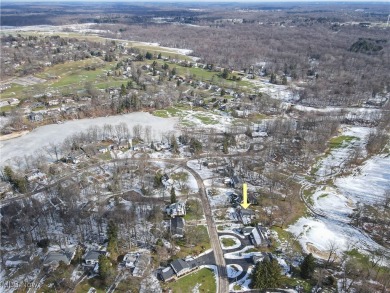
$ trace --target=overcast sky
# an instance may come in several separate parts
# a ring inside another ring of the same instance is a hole
[[[310,2],[314,3],[329,2],[338,2],[342,3],[349,2],[364,2],[368,4],[371,3],[371,4],[376,2],[389,3],[389,10],[390,8],[390,0],[373,0],[375,1],[369,0],[298,0],[300,1],[294,0],[199,0],[195,1],[191,0],[148,0],[144,1],[134,0],[59,0],[0,0],[0,2],[28,2],[32,3],[43,2],[50,2],[59,4],[63,2],[108,2],[112,3],[117,2],[137,3],[148,2],[164,2],[173,3],[182,2],[189,3],[193,2],[195,4],[201,2],[221,2],[219,3],[228,2],[253,3],[270,3],[293,2]]]

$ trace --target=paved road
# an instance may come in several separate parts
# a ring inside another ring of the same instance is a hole
[[[226,268],[226,264],[223,252],[220,243],[215,222],[212,213],[209,201],[206,193],[206,189],[204,185],[203,181],[198,173],[191,168],[186,165],[182,166],[193,175],[197,182],[198,186],[201,196],[201,200],[203,207],[205,215],[212,248],[213,248],[215,258],[215,262],[218,269],[218,274],[219,278],[218,285],[218,292],[223,293],[229,292],[229,283]]]

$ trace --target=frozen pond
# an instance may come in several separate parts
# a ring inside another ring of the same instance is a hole
[[[177,118],[162,118],[154,116],[146,112],[137,112],[129,114],[89,119],[83,119],[64,122],[63,124],[53,124],[40,127],[23,136],[0,142],[0,165],[3,165],[10,159],[17,156],[21,157],[31,155],[38,151],[42,150],[42,147],[51,143],[59,144],[66,138],[73,134],[87,130],[90,126],[97,126],[102,127],[106,124],[116,125],[123,122],[127,124],[131,133],[133,125],[151,126],[153,139],[161,140],[161,134],[164,133],[175,130],[175,126],[178,121]]]

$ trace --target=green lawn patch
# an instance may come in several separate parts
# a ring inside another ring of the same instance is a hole
[[[339,148],[344,147],[349,143],[354,140],[359,140],[359,137],[349,136],[342,135],[342,136],[335,137],[330,139],[329,141],[329,145],[330,149],[335,149]]]
[[[153,113],[153,115],[158,117],[165,118],[169,118],[170,116],[166,110],[155,110]]]
[[[208,116],[200,114],[195,114],[194,117],[200,120],[203,124],[210,125],[218,124],[219,122],[216,120]]]
[[[183,258],[189,255],[197,255],[205,251],[211,247],[210,241],[207,229],[205,226],[201,225],[196,226],[190,225],[186,225],[185,237],[182,239],[177,239],[176,244],[180,246],[180,250],[175,257],[179,258]]]
[[[97,293],[102,293],[106,292],[105,287],[100,279],[95,277],[96,278],[93,278],[85,280],[78,285],[75,289],[75,293],[83,293],[88,292],[88,291],[91,287],[95,288]]]
[[[199,201],[195,199],[191,199],[186,202],[186,206],[187,210],[186,214],[184,218],[187,221],[195,220],[199,220],[203,218],[203,209],[200,201]]]
[[[236,243],[237,242],[230,238],[222,238],[221,241],[224,247],[230,247],[235,245]]]
[[[207,268],[203,268],[203,269],[188,275],[181,278],[175,282],[168,284],[166,287],[172,289],[173,293],[184,293],[193,292],[194,288],[198,288],[198,292],[208,292],[212,293],[216,292],[216,282],[214,274],[212,270]]]
[[[283,287],[284,286],[290,287],[295,287],[299,285],[303,287],[303,291],[304,293],[308,293],[311,292],[312,288],[312,286],[308,281],[297,278],[291,278],[284,276],[281,281]]]

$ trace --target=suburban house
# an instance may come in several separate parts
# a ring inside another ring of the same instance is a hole
[[[167,214],[174,218],[177,216],[185,216],[186,214],[186,206],[185,202],[178,202],[170,205],[166,210]]]
[[[107,251],[91,250],[90,249],[83,257],[83,265],[87,267],[94,267],[97,263],[98,265],[100,255],[103,255],[108,256],[108,252]]]
[[[30,120],[30,121],[35,122],[39,122],[43,120],[43,114],[41,113],[30,113],[28,116]]]
[[[184,275],[198,268],[198,266],[194,260],[179,259],[175,259],[177,260],[172,261],[168,267],[159,270],[157,274],[160,279],[165,282],[166,282],[172,279],[175,279]]]
[[[251,223],[253,219],[255,219],[256,218],[255,213],[252,209],[244,209],[239,207],[237,208],[236,209],[236,213],[238,217],[239,220],[245,225],[247,225]]]
[[[184,225],[185,227],[185,222],[183,218],[181,217],[175,217],[171,219],[170,220],[170,230],[172,237],[175,237],[180,238],[184,237],[184,232],[185,230]]]
[[[231,193],[229,196],[229,203],[232,204],[233,207],[237,207],[241,204],[243,200],[242,195],[234,194],[236,193]],[[258,204],[258,200],[256,198],[253,194],[248,194],[247,197],[248,204],[249,203],[253,205],[257,205]]]
[[[32,255],[16,255],[10,258],[5,262],[5,266],[8,267],[17,267],[21,265],[30,263],[30,262],[32,259]]]
[[[64,262],[68,266],[75,255],[76,251],[76,247],[69,247],[58,251],[50,251],[46,256],[43,262],[43,266],[57,267],[59,265],[60,261]]]
[[[150,256],[145,253],[141,253],[137,252],[138,253],[128,253],[124,256],[122,264],[124,264],[126,268],[129,268],[132,272],[133,276],[140,277],[142,277],[146,270],[150,262]]]
[[[270,244],[269,240],[266,234],[266,229],[263,227],[257,225],[256,227],[252,227],[250,226],[241,228],[241,233],[245,236],[249,236],[249,238],[252,244],[257,247],[260,246],[265,246]]]
[[[140,253],[135,264],[135,266],[133,272],[133,276],[138,277],[142,277],[144,274],[150,262],[150,256],[145,253],[142,253],[141,255]]]
[[[246,227],[244,227],[241,229],[241,233],[245,236],[249,236],[253,231],[255,228],[250,226]]]
[[[234,175],[233,177],[232,175],[231,182],[231,186],[234,188],[241,188],[242,186],[242,182],[240,178],[236,175]]]
[[[171,266],[169,266],[163,269],[158,272],[158,276],[160,276],[161,280],[165,282],[169,281],[175,278],[176,276]]]
[[[191,269],[190,265],[185,261],[181,259],[176,259],[178,260],[175,260],[170,264],[176,275],[179,277],[189,272]]]
[[[138,257],[138,253],[128,253],[124,256],[123,260],[123,264],[124,264],[126,268],[130,268],[131,269],[135,267],[135,264]]]

